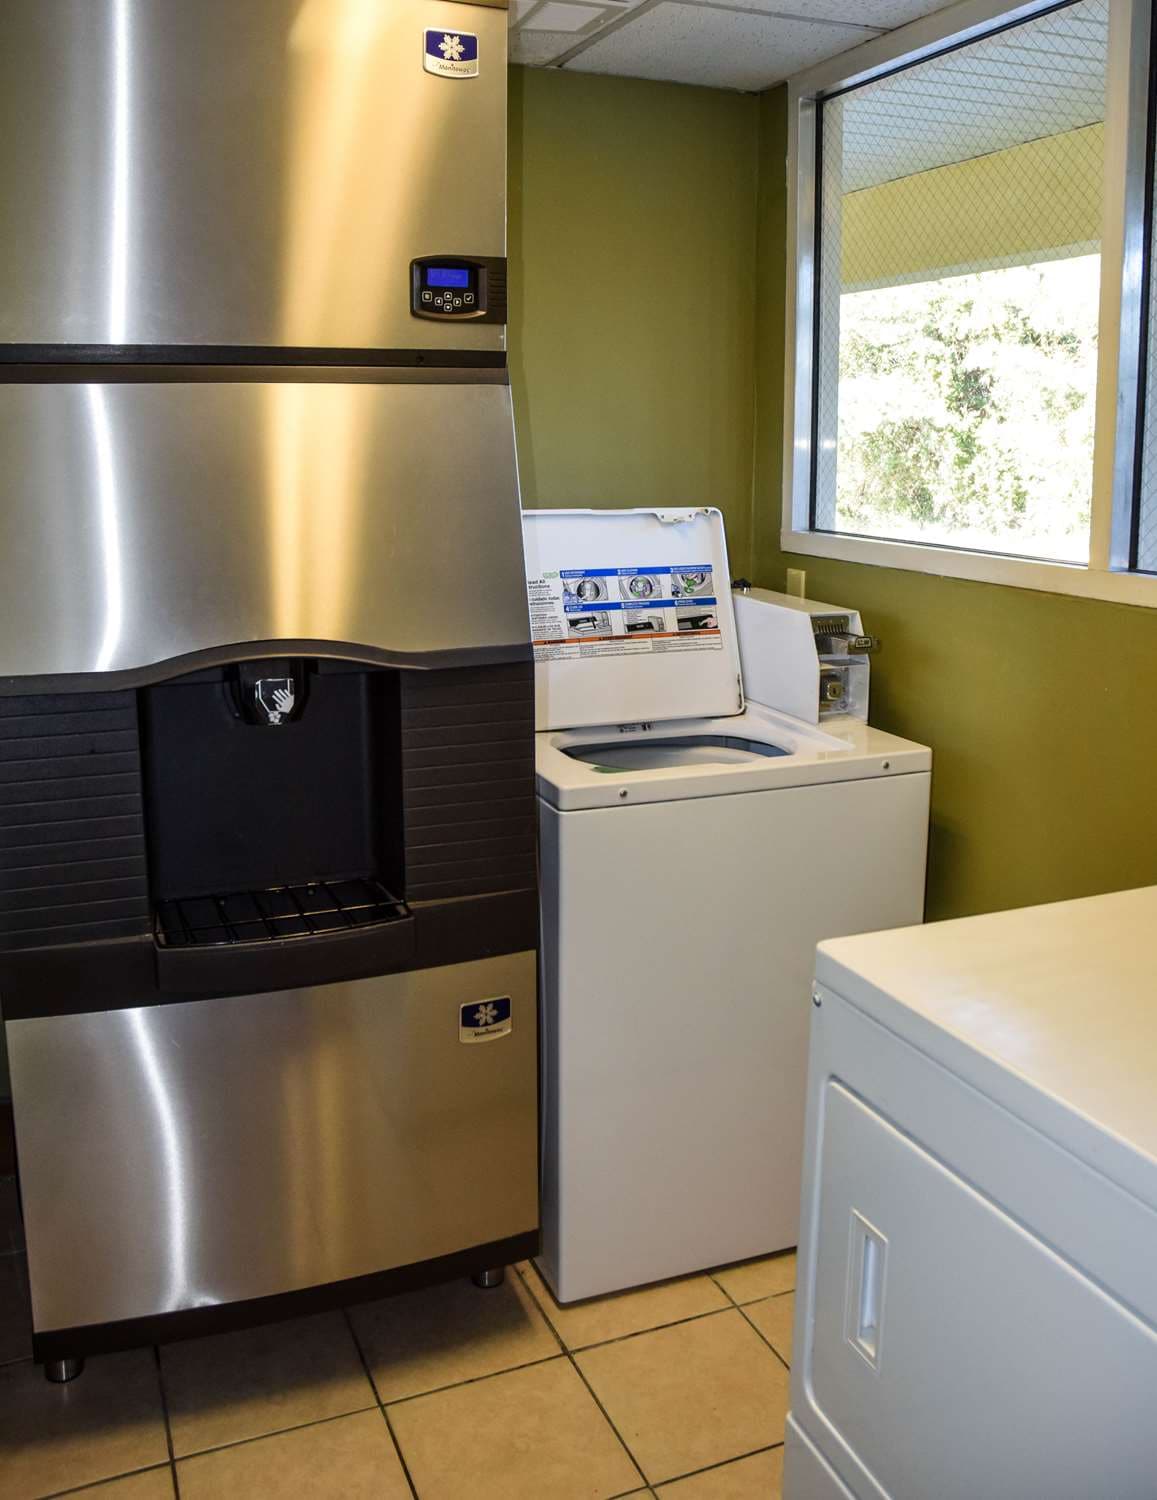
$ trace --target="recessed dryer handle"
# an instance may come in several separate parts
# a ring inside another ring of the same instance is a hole
[[[848,1342],[874,1370],[879,1368],[886,1278],[887,1238],[854,1209],[851,1214],[848,1284],[845,1317],[845,1335]]]

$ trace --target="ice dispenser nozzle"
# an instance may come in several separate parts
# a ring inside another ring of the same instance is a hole
[[[307,676],[305,662],[283,658],[260,661],[239,663],[230,668],[227,678],[227,690],[234,713],[246,723],[266,727],[283,727],[301,716],[307,698]]]

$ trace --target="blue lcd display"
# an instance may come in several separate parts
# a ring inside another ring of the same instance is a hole
[[[431,287],[466,289],[470,284],[470,274],[468,269],[441,267],[427,267],[426,272],[426,283]]]

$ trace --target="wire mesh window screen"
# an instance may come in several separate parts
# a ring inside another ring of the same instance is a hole
[[[1097,350],[1108,0],[1078,1],[833,97],[819,109],[817,325],[813,524],[817,529],[1074,562],[1088,561]]]
[[[1145,374],[1144,384],[1145,402],[1138,431],[1140,484],[1136,498],[1134,569],[1147,572],[1157,572],[1157,254],[1157,188],[1153,185],[1157,171],[1157,118],[1150,126],[1148,172],[1151,203],[1151,218],[1148,227],[1148,280],[1146,346],[1142,351]],[[1150,88],[1157,87],[1157,31],[1154,31]],[[1150,111],[1157,117],[1157,97],[1150,99]]]

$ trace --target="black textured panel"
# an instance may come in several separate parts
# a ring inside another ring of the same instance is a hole
[[[410,902],[533,889],[536,882],[536,829],[534,769],[534,687],[531,663],[507,666],[404,674],[402,689],[403,800],[405,823],[406,897]]]
[[[135,694],[128,692],[0,697],[0,951],[141,935],[150,931]]]
[[[504,260],[491,262],[488,273],[488,284],[487,288],[488,310],[494,319],[503,322],[508,321],[508,262]]]

